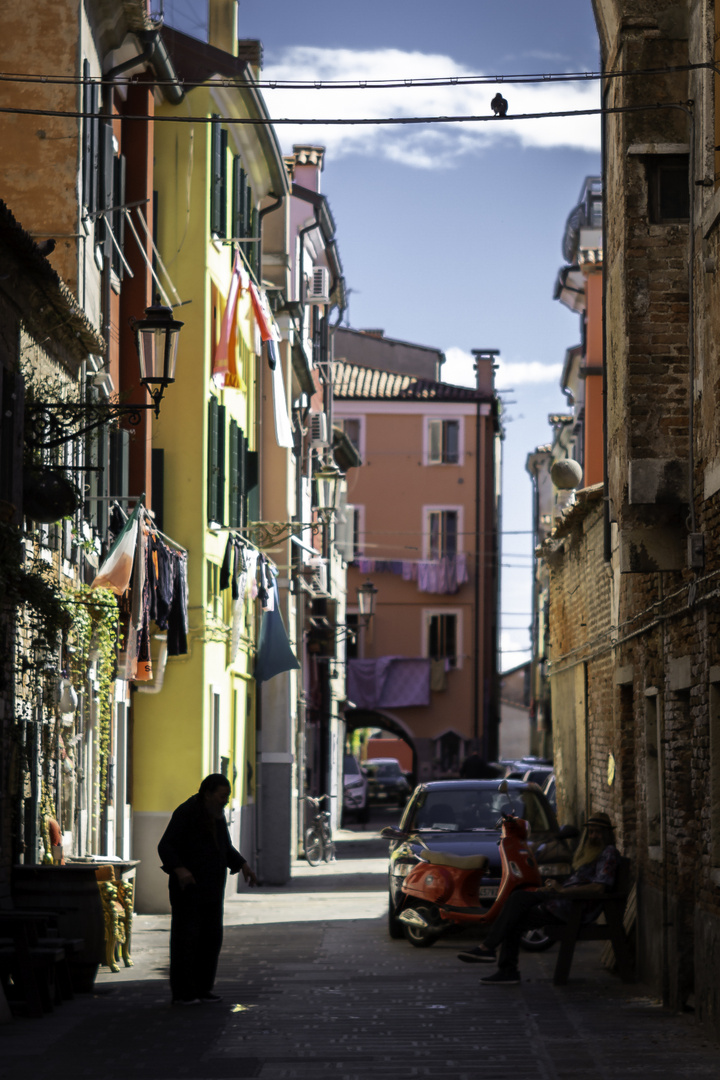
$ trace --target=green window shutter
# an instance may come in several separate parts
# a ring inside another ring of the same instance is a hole
[[[220,525],[226,524],[226,480],[225,461],[226,439],[226,406],[218,405],[218,446],[217,497],[218,516],[217,520]]]
[[[247,184],[247,177],[238,156],[234,156],[233,161],[233,213],[232,236],[237,238],[245,236],[246,222]]]
[[[228,524],[232,527],[240,527],[242,523],[240,503],[241,498],[239,464],[240,448],[240,430],[235,420],[230,420],[228,433],[229,439],[229,469],[228,486],[229,490],[228,509]]]
[[[219,464],[218,449],[218,399],[211,395],[208,405],[208,458],[207,511],[208,520],[217,522],[219,510],[217,499],[217,476]]]
[[[245,488],[247,500],[247,521],[254,521],[259,520],[259,456],[257,451],[246,450],[245,457]]]
[[[248,442],[241,428],[239,430],[238,476],[239,500],[240,525],[244,527],[248,522],[247,493],[247,466]]]
[[[225,237],[227,230],[227,132],[214,116],[211,129],[211,231],[219,237]]]

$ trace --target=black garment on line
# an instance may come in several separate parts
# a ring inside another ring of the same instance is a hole
[[[187,654],[187,590],[186,561],[184,556],[172,553],[173,583],[172,599],[168,619],[168,632],[167,636],[169,657]]]

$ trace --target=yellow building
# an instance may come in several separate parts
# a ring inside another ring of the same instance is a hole
[[[184,322],[176,383],[166,398],[154,434],[154,448],[162,451],[163,496],[161,528],[188,551],[188,653],[157,664],[153,683],[134,696],[132,744],[133,856],[141,860],[138,876],[138,909],[145,912],[168,910],[166,879],[159,868],[156,845],[173,809],[196,790],[204,774],[225,772],[233,785],[231,828],[237,845],[252,859],[255,830],[255,682],[252,674],[256,635],[256,604],[246,600],[242,607],[238,654],[232,659],[232,597],[229,589],[220,591],[221,569],[229,533],[256,515],[257,452],[260,448],[257,385],[262,369],[258,311],[249,282],[258,285],[263,200],[270,210],[289,192],[286,172],[273,129],[266,123],[238,123],[268,119],[264,103],[254,83],[253,71],[259,62],[259,43],[242,42],[243,56],[238,56],[234,0],[218,0],[210,5],[210,45],[167,28],[162,35],[187,93],[181,107],[162,106],[159,117],[175,117],[176,123],[158,122],[155,132],[156,215],[161,280],[172,283],[183,304],[174,311]],[[238,250],[241,254],[242,283],[228,346],[225,379],[217,374],[226,309],[233,286],[233,267]]]

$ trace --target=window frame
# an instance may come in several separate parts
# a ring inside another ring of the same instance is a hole
[[[464,429],[464,418],[460,416],[425,416],[423,439],[423,461],[425,466],[451,466],[460,467],[463,463]],[[445,427],[449,424],[457,424],[457,460],[446,460],[446,449],[447,441]],[[432,448],[433,440],[432,431],[440,424],[440,458],[432,456]]]
[[[455,621],[455,650],[454,663],[450,663],[450,670],[461,670],[463,666],[463,630],[462,607],[430,607],[422,609],[422,630],[421,655],[429,659],[452,659],[452,657],[432,657],[430,649],[430,633],[432,620],[437,618],[452,617]]]
[[[463,552],[464,508],[460,505],[427,505],[422,507],[423,519],[423,560],[433,560],[431,539],[432,535],[432,528],[431,519],[434,514],[456,513],[456,545],[454,555],[456,557]],[[449,557],[447,553],[436,556],[435,558]]]

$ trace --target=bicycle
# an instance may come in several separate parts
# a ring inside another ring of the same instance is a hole
[[[322,801],[330,798],[327,794],[316,798],[305,796],[305,800],[312,808],[314,812],[312,823],[306,828],[304,836],[305,842],[305,855],[308,863],[312,866],[317,866],[324,857],[325,862],[335,861],[335,848],[330,829],[330,812],[321,810]]]

